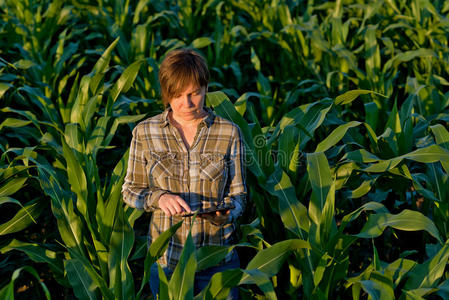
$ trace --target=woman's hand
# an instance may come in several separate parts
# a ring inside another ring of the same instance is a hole
[[[174,194],[166,193],[161,196],[158,201],[158,204],[162,211],[168,216],[180,215],[181,213],[186,212],[190,214],[191,210],[189,206],[184,200],[184,199],[179,196]]]
[[[199,214],[198,217],[203,218],[208,220],[213,224],[219,226],[223,225],[227,222],[230,212],[229,208],[228,210],[224,211],[217,211],[210,213]]]

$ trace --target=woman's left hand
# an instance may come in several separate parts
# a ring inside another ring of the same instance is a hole
[[[223,225],[227,222],[230,212],[229,208],[228,210],[224,211],[218,211],[210,213],[200,214],[199,213],[198,217],[203,218],[208,220],[213,224],[219,226]]]

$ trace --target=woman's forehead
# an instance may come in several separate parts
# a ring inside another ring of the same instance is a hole
[[[204,88],[195,83],[190,83],[182,87],[178,87],[178,91],[181,93],[191,93],[199,90]]]

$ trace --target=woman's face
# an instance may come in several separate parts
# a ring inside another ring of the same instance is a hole
[[[179,95],[177,95],[169,101],[170,106],[173,112],[175,119],[183,121],[191,121],[200,118],[204,116],[204,110],[203,110],[206,92],[207,92],[207,87],[202,87],[198,88],[191,84]]]

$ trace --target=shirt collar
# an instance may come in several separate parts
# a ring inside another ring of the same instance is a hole
[[[212,109],[206,106],[204,108],[205,112],[206,110],[207,115],[200,123],[200,127],[203,126],[205,126],[210,127],[213,123],[215,116],[215,115]],[[168,113],[172,110],[170,106],[168,106],[161,115],[161,125],[159,126],[163,127],[167,126],[169,123]]]

